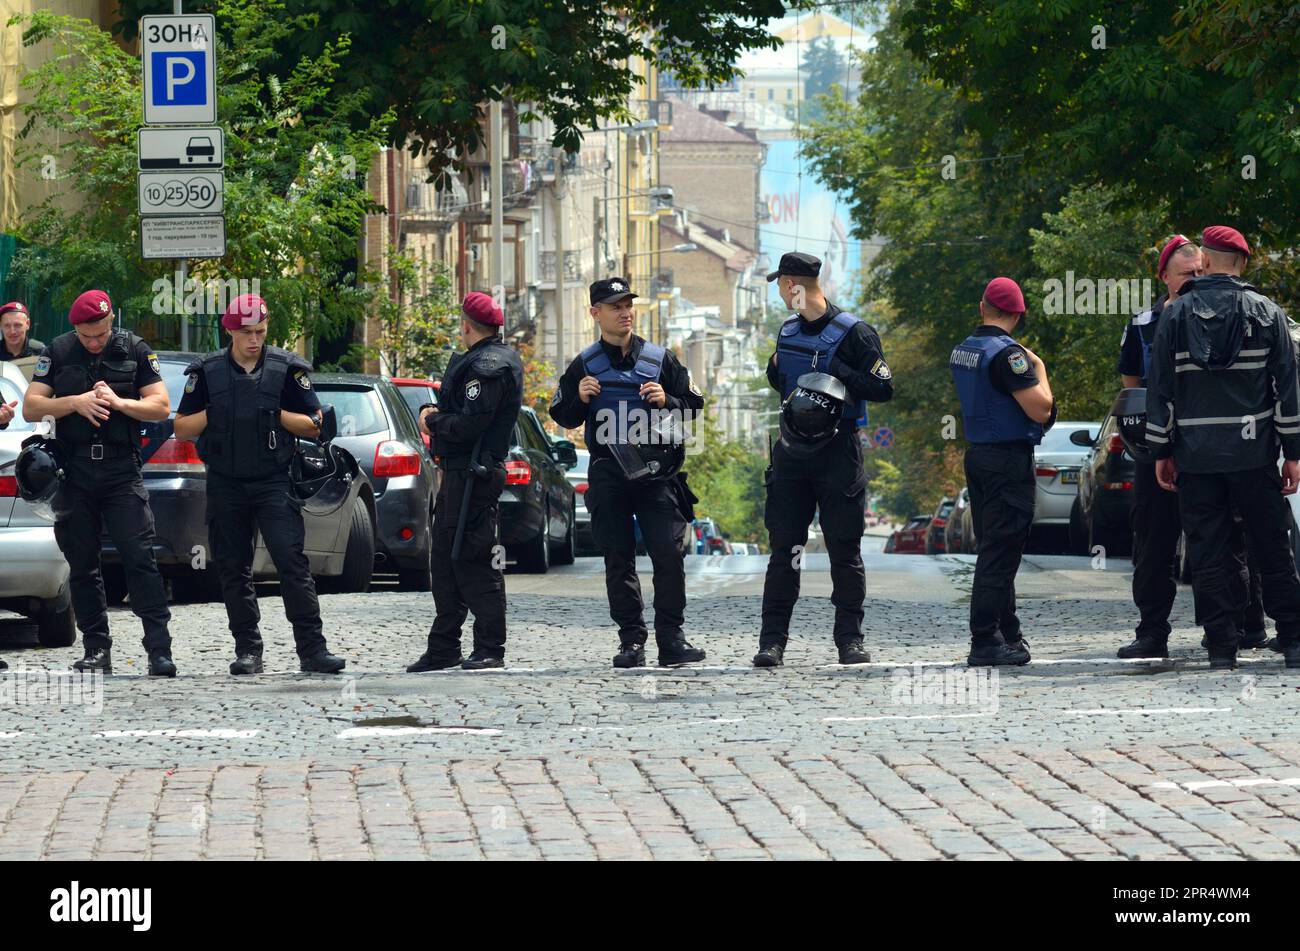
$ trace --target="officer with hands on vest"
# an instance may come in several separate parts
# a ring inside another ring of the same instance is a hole
[[[659,667],[675,666],[704,660],[705,652],[686,642],[682,631],[685,607],[684,536],[693,516],[693,497],[679,468],[684,448],[673,466],[661,470],[659,464],[642,466],[645,459],[637,450],[637,429],[648,432],[674,420],[685,425],[704,407],[703,397],[674,353],[633,333],[635,294],[626,280],[616,277],[597,281],[589,286],[590,313],[601,336],[573,359],[561,378],[550,405],[551,419],[568,430],[582,426],[590,457],[585,502],[591,514],[593,536],[603,555],[610,616],[618,626],[620,649],[613,659],[614,668],[644,667],[648,635],[636,562],[634,515],[653,566],[655,635]]]
[[[443,376],[438,407],[422,407],[421,422],[430,435],[430,453],[440,459],[443,476],[435,506],[431,585],[436,615],[429,632],[427,651],[406,670],[413,673],[457,667],[473,670],[503,668],[506,639],[506,605],[502,559],[498,559],[499,501],[505,485],[505,461],[522,402],[523,366],[517,351],[499,337],[505,315],[489,295],[473,291],[462,301],[460,335],[465,350],[452,357]],[[462,626],[471,610],[474,614],[473,649],[469,659],[461,656]]]
[[[1156,478],[1162,488],[1177,492],[1183,529],[1186,534],[1199,622],[1205,628],[1210,667],[1235,668],[1240,644],[1239,600],[1225,575],[1234,508],[1241,514],[1251,560],[1260,572],[1264,606],[1277,623],[1278,640],[1287,667],[1300,667],[1300,584],[1288,537],[1285,495],[1295,492],[1300,481],[1300,393],[1297,386],[1297,359],[1284,310],[1240,277],[1251,252],[1242,234],[1228,226],[1212,226],[1201,234],[1207,273],[1182,285],[1179,299],[1167,306],[1153,346],[1146,437],[1157,457]],[[1285,463],[1278,474],[1279,443]]]
[[[55,538],[70,566],[71,599],[86,654],[73,667],[83,671],[112,672],[111,642],[100,561],[102,528],[107,529],[121,558],[132,611],[142,620],[149,675],[175,677],[165,587],[153,553],[154,522],[140,470],[141,421],[166,420],[171,408],[156,356],[142,338],[113,326],[112,300],[101,290],[88,290],[75,300],[68,315],[74,331],[58,336],[39,357],[22,406],[25,420],[54,419],[57,438],[67,446],[72,457],[56,510]]]
[[[768,382],[782,397],[781,438],[773,448],[767,476],[765,523],[770,539],[770,556],[765,578],[759,648],[752,661],[755,667],[781,667],[793,609],[799,594],[802,553],[815,512],[819,512],[824,541],[829,556],[835,614],[833,634],[841,665],[869,663],[862,632],[865,574],[860,549],[865,523],[866,482],[856,421],[866,416],[866,401],[885,402],[893,397],[893,383],[877,332],[870,325],[827,301],[819,284],[821,260],[805,253],[785,253],[767,281],[779,280],[778,291],[787,308],[796,312],[780,329],[775,352],[767,367]]]
[[[206,490],[210,556],[218,572],[237,658],[230,666],[231,675],[249,675],[263,672],[263,643],[259,632],[260,611],[251,577],[258,528],[277,571],[285,613],[292,626],[302,672],[337,674],[347,663],[327,651],[316,591],[304,550],[305,532],[300,503],[291,490],[289,467],[297,447],[296,437],[314,438],[320,434],[324,414],[309,379],[310,364],[299,355],[266,344],[268,312],[262,297],[249,294],[234,298],[220,320],[232,339],[228,347],[196,360],[186,368],[188,378],[174,423],[176,438],[197,440],[197,450],[207,469]]]
[[[1020,287],[1008,277],[996,277],[987,284],[980,303],[981,325],[951,352],[949,366],[961,403],[965,438],[969,444],[963,460],[979,547],[974,575],[970,611],[971,647],[967,663],[972,666],[1023,665],[1031,659],[1016,611],[1014,581],[1032,525],[1035,505],[1035,471],[1033,450],[1057,416],[1044,362],[1010,335],[1024,321],[1025,305]]]

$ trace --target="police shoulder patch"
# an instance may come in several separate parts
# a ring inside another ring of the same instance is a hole
[[[879,379],[884,380],[888,380],[892,378],[892,373],[890,369],[883,359],[877,359],[872,367],[870,372]]]
[[[42,355],[38,359],[33,371],[34,377],[43,377],[48,373],[52,365],[52,361],[50,357],[46,355]]]
[[[160,364],[156,354],[150,353],[148,357],[148,365],[153,372],[159,374],[161,373]]]
[[[1012,371],[1019,375],[1025,374],[1029,368],[1028,360],[1024,352],[1018,349],[1009,353],[1008,359],[1009,365]]]
[[[308,374],[304,371],[299,371],[295,373],[294,378],[297,383],[302,389],[307,390],[311,389],[311,382]]]
[[[188,374],[186,384],[184,390],[185,393],[193,393],[197,385],[198,373],[196,372]]]
[[[467,400],[475,400],[479,396],[481,389],[481,383],[477,378],[466,383],[464,393]]]

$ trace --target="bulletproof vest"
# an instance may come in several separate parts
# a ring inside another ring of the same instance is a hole
[[[647,341],[642,343],[640,352],[633,366],[627,369],[615,369],[599,340],[583,350],[580,356],[586,372],[599,381],[601,389],[589,402],[588,419],[594,434],[603,430],[625,438],[630,430],[637,426],[637,414],[651,408],[639,393],[642,385],[659,381],[666,352],[664,347]],[[626,438],[614,441],[598,440],[607,445],[625,444]],[[641,424],[643,429],[650,422],[647,416]]]
[[[494,409],[492,421],[482,435],[479,460],[484,464],[496,465],[504,461],[509,452],[512,432],[522,404],[523,366],[517,352],[498,338],[491,338],[486,342],[454,357],[448,366],[439,393],[439,414],[461,414],[476,410],[475,401],[483,398],[484,383],[492,379],[508,377],[514,382],[508,394]],[[473,449],[473,444],[460,444],[439,438],[436,445],[436,451],[447,469],[461,469],[466,467]]]
[[[197,441],[197,450],[208,468],[230,478],[251,479],[285,472],[296,448],[296,438],[280,424],[281,397],[286,375],[291,367],[291,355],[279,348],[267,345],[261,366],[250,373],[237,372],[226,348],[208,355],[189,369],[202,369],[208,393],[207,424]]]
[[[797,315],[785,321],[778,335],[776,351],[776,366],[781,386],[782,401],[793,391],[799,376],[812,372],[830,373],[830,365],[840,345],[854,325],[860,322],[854,315],[842,312],[833,317],[819,334],[808,332],[809,322]],[[864,400],[845,402],[843,413],[844,419],[866,421],[868,411]]]
[[[1002,334],[996,336],[972,335],[956,347],[950,355],[950,370],[961,402],[965,437],[971,443],[1027,442],[1037,446],[1043,435],[1042,425],[1030,419],[1014,398],[997,390],[993,385],[989,369],[993,361],[1006,347],[1014,345],[1015,341],[1009,336]]]
[[[55,397],[76,396],[91,390],[98,381],[106,382],[117,395],[124,399],[136,399],[138,395],[135,383],[137,368],[136,349],[142,338],[118,328],[113,333],[101,354],[90,354],[80,343],[74,331],[61,335],[50,344],[48,351],[53,362],[58,368],[51,383]],[[97,429],[79,413],[71,413],[58,421],[58,437],[70,444],[79,445],[100,442],[107,445],[140,445],[141,423],[123,413],[111,411],[109,417]]]
[[[1152,363],[1152,352],[1156,330],[1156,325],[1161,311],[1153,310],[1145,311],[1132,318],[1129,332],[1138,334],[1139,338],[1141,361],[1141,368],[1140,377],[1144,388],[1149,385],[1150,370]]]

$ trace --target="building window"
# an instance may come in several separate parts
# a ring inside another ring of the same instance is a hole
[[[769,101],[774,100],[774,96],[775,90],[770,87],[767,91],[767,97]]]
[[[793,88],[788,87],[786,91],[787,95],[787,101],[791,101],[793,98]]]

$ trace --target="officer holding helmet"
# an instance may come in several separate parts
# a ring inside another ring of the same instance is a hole
[[[430,453],[439,458],[443,476],[435,506],[431,585],[436,614],[428,635],[427,651],[406,670],[415,673],[458,667],[469,670],[503,668],[506,639],[506,606],[503,575],[504,559],[498,555],[499,500],[506,484],[504,464],[522,403],[523,367],[517,351],[500,339],[505,315],[489,295],[473,291],[462,301],[460,335],[465,350],[452,357],[443,376],[439,406],[422,408],[421,423],[430,435]],[[469,658],[461,657],[462,626],[471,610],[474,614],[473,649]]]
[[[302,672],[335,674],[344,669],[346,661],[327,652],[318,600],[304,547],[305,533],[300,501],[292,489],[289,471],[297,446],[296,437],[320,437],[326,416],[308,378],[311,367],[300,355],[266,344],[268,309],[261,297],[249,294],[234,298],[220,320],[232,339],[229,346],[192,362],[186,369],[189,378],[173,424],[177,439],[197,439],[197,450],[207,469],[207,513],[210,553],[218,572],[237,658],[230,666],[231,675],[249,675],[263,672],[263,644],[259,630],[260,612],[252,580],[256,533],[259,529],[277,571],[286,616],[291,623]]]
[[[1024,322],[1025,306],[1020,287],[1008,277],[996,277],[987,284],[980,303],[981,325],[951,352],[949,366],[961,403],[965,436],[969,446],[963,459],[979,545],[970,608],[971,649],[967,661],[970,666],[1023,665],[1031,659],[1016,611],[1014,581],[1032,524],[1035,505],[1034,447],[1056,419],[1056,408],[1042,360],[1010,336]]]
[[[659,666],[674,666],[704,660],[705,652],[690,645],[683,636],[685,602],[684,539],[695,499],[680,468],[684,459],[683,428],[704,407],[703,397],[674,353],[633,333],[635,293],[624,279],[615,277],[590,284],[590,312],[601,336],[568,364],[549,406],[552,419],[566,429],[582,426],[590,456],[586,504],[591,514],[593,535],[603,554],[610,613],[619,630],[620,649],[612,661],[615,668],[644,667],[648,634],[636,564],[635,518],[654,569],[654,624]]]
[[[865,574],[860,551],[866,499],[866,482],[856,422],[866,416],[865,401],[886,402],[893,396],[892,374],[884,359],[878,334],[871,326],[826,300],[819,283],[820,259],[794,251],[781,257],[778,269],[766,275],[769,282],[779,280],[778,291],[787,308],[796,313],[783,324],[767,372],[768,383],[782,396],[781,438],[772,450],[766,477],[765,523],[770,538],[770,556],[765,578],[759,648],[752,661],[755,667],[781,667],[793,609],[799,594],[803,550],[814,514],[818,512],[830,563],[835,611],[833,634],[841,665],[869,663],[862,632]]]
[[[73,665],[77,670],[112,672],[111,641],[100,564],[101,528],[106,528],[122,560],[131,609],[142,620],[149,675],[175,677],[165,587],[153,554],[154,523],[140,471],[140,422],[166,420],[171,407],[156,355],[142,338],[114,327],[111,299],[101,290],[89,290],[75,299],[68,316],[75,330],[57,337],[38,359],[23,403],[24,418],[32,422],[53,418],[59,440],[69,451],[67,478],[59,494],[54,536],[69,564],[72,606],[83,637],[85,656]]]

